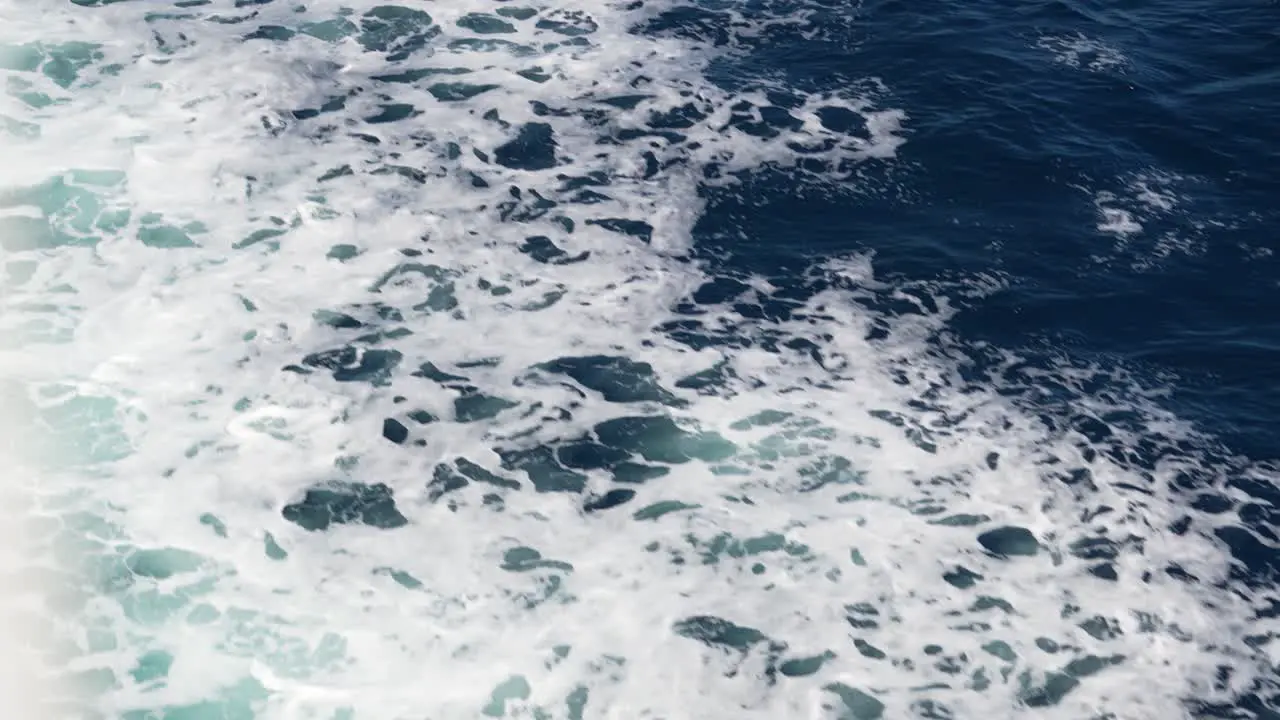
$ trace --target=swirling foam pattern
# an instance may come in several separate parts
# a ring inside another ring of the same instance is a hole
[[[0,191],[5,376],[43,429],[32,563],[48,576],[49,667],[74,682],[58,709],[102,718],[700,718],[1170,718],[1195,701],[1228,703],[1264,682],[1271,591],[1234,580],[1219,513],[1189,500],[1255,470],[1206,453],[1196,435],[1146,397],[1104,369],[1063,363],[1039,371],[1006,352],[963,344],[948,333],[953,298],[990,289],[989,277],[926,285],[878,279],[870,256],[826,258],[785,289],[758,277],[727,277],[691,255],[705,187],[730,188],[766,168],[818,185],[856,184],[863,168],[893,165],[911,122],[872,73],[801,91],[752,68],[743,49],[775,28],[858,11],[815,4],[451,0],[447,2],[5,0],[0,6],[0,118],[5,168]]]

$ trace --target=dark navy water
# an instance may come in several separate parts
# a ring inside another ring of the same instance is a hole
[[[752,57],[801,88],[827,87],[870,72],[891,88],[890,106],[909,108],[909,142],[899,153],[901,164],[852,182],[848,194],[814,196],[783,173],[713,200],[714,210],[702,221],[708,258],[730,251],[728,266],[781,278],[818,255],[872,250],[880,272],[919,281],[988,273],[1005,280],[1007,288],[964,306],[954,330],[969,339],[1028,349],[1047,345],[1104,365],[1120,364],[1171,393],[1169,404],[1216,435],[1232,450],[1260,460],[1280,457],[1276,428],[1280,418],[1280,263],[1277,251],[1280,132],[1280,6],[1275,3],[920,3],[868,1],[850,19],[834,8],[819,38],[775,32],[762,37]],[[1096,192],[1114,192],[1137,213],[1143,208],[1124,188],[1134,176],[1173,177],[1166,189],[1178,195],[1174,207],[1143,223],[1141,234],[1118,248],[1115,237],[1100,231]],[[729,226],[746,237],[716,241]]]

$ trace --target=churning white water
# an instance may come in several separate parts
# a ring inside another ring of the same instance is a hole
[[[1094,437],[1066,417],[1130,413],[1170,444],[1192,436],[1140,396],[1080,396],[1065,405],[1026,389],[1033,379],[1069,392],[1092,381],[1099,369],[1030,370],[1011,355],[978,373],[947,329],[952,288],[892,285],[859,255],[814,264],[807,297],[787,298],[762,278],[738,278],[731,293],[689,255],[704,207],[698,191],[766,166],[791,168],[808,182],[854,184],[866,163],[892,163],[908,137],[910,109],[890,107],[872,69],[837,93],[802,93],[739,66],[735,83],[713,81],[718,67],[737,62],[736,38],[808,17],[806,4],[454,0],[433,2],[0,0],[0,272],[4,273],[0,366],[31,468],[7,474],[8,488],[28,494],[27,544],[0,543],[32,578],[41,655],[66,683],[50,716],[177,719],[728,718],[1181,717],[1183,697],[1229,697],[1255,674],[1253,598],[1222,585],[1230,559],[1212,538],[1214,517],[1188,509],[1174,482],[1181,472],[1213,473],[1189,455],[1139,471],[1105,448],[1138,446],[1143,436]]]

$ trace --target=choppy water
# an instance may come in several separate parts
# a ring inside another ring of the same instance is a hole
[[[24,422],[17,445],[40,470],[9,473],[35,494],[26,563],[46,589],[23,621],[48,637],[47,672],[69,681],[59,714],[134,720],[493,718],[1073,718],[1275,717],[1276,423],[1280,416],[1276,171],[1280,7],[1275,3],[942,2],[458,0],[398,3],[264,0],[0,0],[0,259],[6,413]]]

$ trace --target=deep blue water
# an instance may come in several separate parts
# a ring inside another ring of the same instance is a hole
[[[785,173],[713,201],[701,248],[731,251],[728,268],[752,271],[801,267],[813,256],[874,250],[878,271],[920,282],[962,274],[998,273],[1009,287],[965,307],[954,327],[965,338],[1020,348],[1047,344],[1104,364],[1119,363],[1172,392],[1170,407],[1197,421],[1234,451],[1259,460],[1280,457],[1275,428],[1280,420],[1280,259],[1277,255],[1280,131],[1280,3],[884,2],[869,0],[851,21],[832,10],[830,38],[774,34],[761,38],[753,56],[801,88],[838,86],[842,79],[872,74],[890,87],[890,106],[909,108],[908,142],[899,152],[899,162],[842,196],[804,196]],[[1129,247],[1113,251],[1091,196],[1096,191],[1124,192],[1125,176],[1146,173],[1175,175],[1176,207],[1145,225]],[[1085,38],[1121,56],[1112,60],[1086,49],[1072,63],[1056,62],[1042,38]],[[1164,233],[1194,245],[1155,259],[1154,239]],[[726,226],[745,231],[746,237],[717,243]]]

